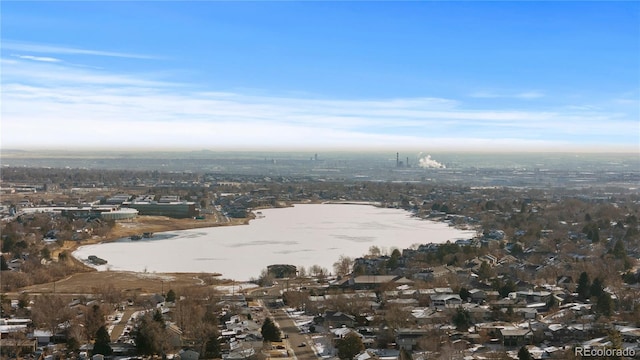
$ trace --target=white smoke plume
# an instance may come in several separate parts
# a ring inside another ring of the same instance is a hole
[[[447,167],[443,164],[435,160],[431,159],[431,155],[427,155],[423,157],[422,158],[422,154],[420,154],[419,157],[419,166],[423,168],[441,168],[443,169]]]

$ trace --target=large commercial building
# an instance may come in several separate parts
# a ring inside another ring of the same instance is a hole
[[[139,214],[138,210],[134,209],[126,208],[122,208],[120,209],[107,212],[101,212],[100,217],[105,220],[122,220],[135,218]]]
[[[195,202],[190,202],[184,201],[182,202],[168,202],[164,203],[158,202],[126,202],[122,204],[122,206],[137,210],[140,215],[163,216],[178,218],[192,218],[199,215]]]
[[[111,205],[120,205],[124,202],[128,201],[131,197],[130,195],[126,194],[118,194],[106,199],[105,203]]]
[[[119,208],[118,206],[100,205],[79,205],[81,206],[57,207],[35,207],[22,209],[21,211],[25,213],[58,213],[63,216],[73,218],[98,218],[106,220],[122,220],[135,218],[138,214],[138,210],[127,208]]]

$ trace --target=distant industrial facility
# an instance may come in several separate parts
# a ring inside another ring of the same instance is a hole
[[[396,167],[401,168],[406,167],[404,168],[408,168],[410,167],[409,162],[409,157],[406,157],[406,163],[400,160],[399,153],[396,153]]]

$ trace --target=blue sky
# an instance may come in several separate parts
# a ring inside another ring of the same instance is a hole
[[[2,148],[37,149],[215,149],[257,150],[382,149],[528,151],[640,151],[640,4],[636,2],[183,2],[146,1],[132,2],[23,2],[3,1],[1,5]]]

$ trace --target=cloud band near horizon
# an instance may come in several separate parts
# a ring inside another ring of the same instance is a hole
[[[571,150],[638,151],[640,131],[632,109],[638,101],[621,102],[614,99],[594,107],[568,101],[562,106],[474,107],[479,98],[512,97],[533,100],[547,96],[542,91],[518,91],[512,95],[494,92],[476,92],[453,99],[435,96],[372,99],[364,98],[337,99],[326,96],[268,94],[268,88],[260,93],[238,90],[222,90],[168,80],[156,74],[114,72],[98,69],[77,67],[58,58],[25,53],[2,59],[2,148],[126,148],[235,149],[252,148],[305,149],[319,148],[360,149],[399,148],[528,151]],[[128,56],[146,59],[145,55],[125,54],[41,46],[35,48],[60,54],[71,53],[101,56]]]

